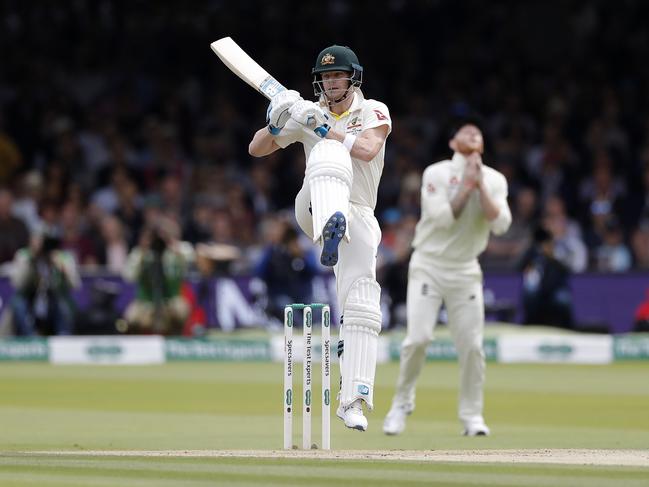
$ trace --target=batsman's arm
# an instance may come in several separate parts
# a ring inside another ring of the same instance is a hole
[[[386,125],[381,125],[377,127],[367,129],[362,132],[353,140],[347,139],[347,144],[344,140],[348,137],[355,137],[348,134],[342,134],[333,130],[329,130],[326,138],[336,140],[346,145],[350,145],[349,149],[351,157],[368,162],[372,161],[381,149],[389,133],[389,127]]]
[[[275,141],[273,135],[268,131],[267,127],[261,127],[254,135],[249,145],[248,151],[251,156],[256,157],[262,157],[270,154],[281,148]]]

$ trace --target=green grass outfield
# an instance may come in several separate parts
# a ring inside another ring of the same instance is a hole
[[[388,460],[139,456],[86,455],[94,450],[277,450],[282,444],[282,364],[271,363],[196,363],[133,367],[119,366],[58,366],[36,363],[0,363],[0,486],[35,486],[304,485],[428,485],[553,486],[649,486],[649,452],[645,466],[613,466],[514,464],[485,464],[476,456],[471,463]],[[488,364],[485,415],[493,435],[484,439],[460,437],[460,426],[456,418],[457,368],[455,363],[428,362],[419,382],[417,409],[409,419],[406,434],[390,438],[381,433],[381,422],[388,408],[399,365],[394,363],[378,366],[375,411],[369,415],[370,425],[368,433],[346,430],[332,414],[332,447],[336,450],[399,450],[628,449],[649,451],[649,364],[645,362],[617,363],[605,366]],[[313,426],[315,443],[319,443],[319,419],[317,407]],[[301,416],[295,415],[295,443],[299,443]],[[80,455],[53,456],[42,451],[73,451]]]

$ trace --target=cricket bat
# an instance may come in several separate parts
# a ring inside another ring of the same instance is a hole
[[[276,94],[287,89],[255,61],[230,37],[225,37],[211,43],[211,48],[226,66],[235,74],[253,88],[270,100]]]

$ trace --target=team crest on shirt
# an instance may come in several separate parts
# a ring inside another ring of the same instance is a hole
[[[322,57],[321,61],[321,65],[327,65],[334,64],[335,60],[335,55],[334,57],[331,53],[327,53]]]
[[[347,125],[346,128],[346,133],[348,133],[353,135],[357,135],[361,131],[362,125],[362,120],[360,120],[358,116],[354,116]]]
[[[459,181],[457,177],[455,176],[453,176],[450,181],[450,185],[458,185],[459,183]]]
[[[435,193],[436,189],[434,185],[432,183],[428,183],[426,186],[426,190],[428,194],[430,194]]]

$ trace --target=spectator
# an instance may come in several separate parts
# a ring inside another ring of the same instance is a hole
[[[632,246],[634,257],[635,267],[640,270],[649,270],[649,224],[645,225],[642,225],[637,229],[635,231],[632,238]]]
[[[607,221],[604,229],[603,242],[595,251],[596,266],[596,270],[600,272],[624,272],[630,269],[632,262],[631,252],[625,244],[622,229],[616,218],[612,217]]]
[[[104,254],[101,259],[102,263],[109,272],[117,274],[122,274],[125,269],[129,251],[128,243],[124,236],[124,231],[122,222],[116,217],[112,215],[107,215],[101,219],[101,234],[104,244]]]
[[[186,224],[183,230],[183,236],[185,240],[195,245],[200,242],[206,242],[210,240],[211,236],[211,224],[214,205],[212,199],[207,195],[198,195],[195,199],[191,215]]]
[[[564,204],[562,200],[556,196],[552,196],[546,201],[543,221],[544,226],[550,233],[554,240],[553,251],[556,258],[563,263],[573,272],[582,272],[587,269],[588,257],[587,249],[581,238],[581,230],[576,222],[568,218],[565,212]]]
[[[523,293],[524,323],[552,325],[570,329],[573,323],[572,312],[572,301],[569,281],[570,269],[555,257],[553,236],[543,228],[536,228],[533,243],[522,260],[519,267],[523,275]]]
[[[105,183],[91,195],[91,202],[102,209],[103,211],[111,213],[119,209],[120,197],[127,190],[126,187],[131,179],[128,168],[123,165],[119,165],[103,170],[100,179],[100,183]],[[101,181],[108,178],[108,181]]]
[[[144,224],[144,219],[141,207],[143,202],[138,190],[137,186],[133,180],[128,180],[121,188],[118,194],[118,206],[114,214],[124,224],[125,236],[128,242],[130,248],[135,246]]]
[[[79,288],[81,283],[75,261],[71,254],[61,248],[61,239],[56,233],[34,236],[29,247],[22,248],[16,254],[13,265],[11,281],[16,291],[10,303],[16,334],[20,336],[49,335],[68,335],[74,332],[74,315],[75,309],[72,293],[74,289]]]
[[[13,260],[14,255],[19,248],[28,246],[29,240],[29,232],[23,221],[11,215],[13,199],[12,193],[8,189],[0,187],[0,266]]]
[[[481,257],[481,261],[486,269],[514,269],[532,242],[532,233],[533,227],[538,219],[538,208],[536,191],[528,186],[520,189],[516,195],[513,207],[513,217],[512,224],[506,233],[502,235],[492,235],[490,239],[485,252]]]
[[[270,243],[263,252],[254,273],[266,283],[268,295],[268,301],[267,313],[281,320],[283,316],[284,306],[289,303],[310,303],[312,299],[311,282],[313,277],[317,274],[318,268],[315,254],[310,250],[302,249],[297,231],[289,223],[284,223],[282,231],[278,241]]]
[[[122,220],[130,248],[136,245],[142,226],[142,202],[165,185],[164,176],[171,174],[171,204],[164,194],[160,204],[178,209],[178,186],[188,198],[180,208],[193,208],[192,194],[206,193],[222,199],[234,223],[230,240],[242,248],[242,266],[249,269],[252,255],[246,247],[260,245],[259,230],[262,219],[292,206],[305,169],[301,151],[277,152],[260,163],[250,161],[245,147],[251,121],[263,116],[244,86],[219,65],[206,70],[192,46],[215,29],[235,31],[242,28],[246,3],[217,2],[189,11],[179,3],[166,9],[159,22],[153,22],[137,4],[105,0],[100,10],[102,27],[84,36],[82,53],[70,54],[69,32],[88,33],[86,2],[7,2],[2,15],[9,23],[0,30],[0,45],[20,45],[22,49],[4,50],[0,75],[0,184],[9,186],[14,195],[13,215],[23,220],[31,232],[42,230],[38,209],[46,199],[60,205],[70,200],[70,187],[80,186],[95,202],[82,212],[96,212],[97,205]],[[533,10],[524,1],[493,10],[502,29],[492,32],[493,15],[479,16],[455,29],[454,36],[442,35],[450,28],[446,20],[482,6],[477,0],[458,2],[388,2],[386,10],[397,26],[415,37],[424,20],[426,30],[442,33],[434,50],[403,35],[385,49],[365,51],[371,69],[396,53],[405,55],[408,61],[434,55],[437,76],[431,76],[431,63],[408,63],[381,80],[373,80],[373,91],[397,110],[376,211],[397,207],[402,215],[417,214],[419,197],[418,177],[430,154],[439,156],[446,146],[442,128],[448,115],[468,108],[488,114],[497,167],[508,178],[511,195],[516,195],[521,187],[535,187],[540,207],[554,194],[581,228],[595,268],[607,214],[615,214],[634,251],[633,268],[647,268],[641,226],[649,213],[649,169],[642,169],[649,161],[649,122],[645,91],[649,83],[649,71],[632,67],[643,65],[649,45],[642,20],[649,14],[647,2],[631,1],[616,11],[607,1],[589,2],[587,8],[567,9],[559,2],[538,2]],[[539,26],[538,18],[556,18],[564,25],[580,26],[548,39],[543,29],[528,29],[523,37],[516,32],[523,25]],[[504,247],[494,238],[483,259],[495,258],[494,266],[508,265],[506,247],[516,243],[506,239]],[[298,67],[312,63],[305,51],[296,50],[285,75],[296,82]],[[470,63],[473,76],[467,76],[466,64],[456,63],[459,46],[481,46]],[[174,52],[157,48],[158,40],[176,29],[188,35],[175,36]],[[351,2],[337,14],[343,24],[364,8]],[[125,169],[130,182],[113,187],[110,174]],[[349,33],[349,44],[365,43],[366,31],[359,29]],[[24,42],[30,32],[38,32],[47,49],[38,42]],[[271,47],[260,45],[259,58],[268,57]],[[106,56],[106,45],[125,55]],[[183,213],[181,224],[185,229],[192,215]],[[298,23],[309,11],[295,11]],[[514,198],[511,211],[516,215],[519,202]],[[311,87],[297,86],[303,96]],[[245,187],[245,201],[236,185]],[[43,23],[42,18],[66,20]],[[596,188],[608,178],[603,191]],[[192,33],[182,26],[193,25]]]
[[[168,219],[160,218],[152,227],[145,227],[140,237],[139,244],[130,252],[123,274],[124,278],[136,284],[136,297],[127,307],[125,314],[130,333],[158,333],[168,335],[179,335],[190,312],[189,304],[182,295],[181,291],[189,263],[193,260],[193,248],[188,243],[178,240],[179,230],[176,223]]]
[[[629,205],[631,212],[630,212],[633,219],[633,224],[639,226],[645,226],[649,227],[649,146],[647,149],[647,162],[642,171],[641,180],[642,184],[640,192],[639,190],[635,196],[634,194],[633,202]]]
[[[40,172],[34,170],[26,173],[19,179],[18,190],[13,206],[13,214],[24,222],[27,226],[30,234],[37,233],[42,231],[42,222],[39,213],[39,207],[41,203],[43,192],[43,178]]]
[[[5,126],[6,124],[4,116],[0,105],[0,185],[4,185],[10,182],[11,177],[23,164],[23,157],[19,148],[9,135],[5,131]]]
[[[93,239],[87,234],[85,224],[85,216],[81,209],[72,203],[67,203],[62,206],[60,217],[60,222],[62,230],[62,246],[72,254],[81,267],[96,267],[99,263],[99,255]]]
[[[635,312],[635,324],[634,331],[639,332],[649,332],[649,288],[647,288],[646,295],[647,299],[639,305]]]

